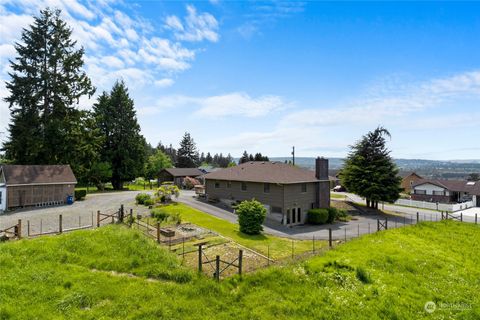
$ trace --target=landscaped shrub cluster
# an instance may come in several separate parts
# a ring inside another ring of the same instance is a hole
[[[74,192],[74,196],[76,201],[82,200],[86,197],[87,193],[87,191],[83,189],[79,190],[75,190]]]
[[[325,224],[327,221],[329,217],[328,210],[326,209],[312,209],[308,211],[307,221],[312,224]]]
[[[181,216],[178,212],[174,212],[170,213],[166,211],[161,208],[155,208],[151,210],[151,217],[154,218],[160,223],[166,222],[168,224],[180,224],[181,222]]]
[[[149,194],[143,193],[139,193],[135,198],[137,204],[149,205],[153,205],[153,200]],[[151,203],[151,204],[148,203],[152,202]]]
[[[263,229],[262,225],[266,217],[266,210],[264,206],[259,202],[254,199],[250,201],[243,201],[237,206],[236,211],[239,217],[238,219],[240,227],[240,231],[246,234],[250,234],[251,235],[255,234],[259,234]]]
[[[312,209],[308,211],[307,221],[312,224],[318,224],[333,223],[337,220],[346,221],[347,219],[347,215],[346,211],[342,210],[332,207],[324,209]]]

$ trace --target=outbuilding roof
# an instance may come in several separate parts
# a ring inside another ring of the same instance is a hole
[[[24,185],[55,184],[76,184],[77,181],[69,165],[2,165],[1,169],[3,172],[5,179],[6,186],[19,185]]]
[[[411,187],[415,188],[422,185],[427,184],[432,184],[451,191],[460,192],[466,192],[473,195],[480,195],[480,181],[475,181],[453,180],[442,180],[424,179],[420,179]]]
[[[249,182],[272,183],[288,184],[299,183],[316,182],[321,181],[315,177],[315,172],[310,170],[279,162],[257,161],[251,161],[236,166],[206,174],[204,179],[217,180],[240,181]]]
[[[168,169],[163,169],[174,177],[184,177],[188,176],[192,177],[196,177],[204,174],[204,172],[197,168],[166,168]]]

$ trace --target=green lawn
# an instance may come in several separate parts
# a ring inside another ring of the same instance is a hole
[[[238,224],[234,224],[180,203],[174,203],[161,208],[170,213],[176,212],[180,213],[183,222],[190,222],[197,225],[214,231],[233,240],[238,243],[261,253],[267,255],[269,250],[270,257],[274,259],[290,257],[292,254],[292,242],[294,254],[312,251],[313,247],[312,240],[300,241],[302,240],[293,240],[264,234],[258,235],[247,235],[240,232]],[[315,246],[317,250],[327,245],[326,241],[316,241]]]
[[[477,251],[480,238],[479,226],[451,221],[441,221],[385,231],[353,240],[323,255],[290,265],[273,267],[240,277],[236,276],[217,283],[213,280],[196,274],[182,267],[176,257],[135,231],[122,226],[110,226],[99,229],[0,244],[0,319],[276,319],[480,319],[480,256]],[[424,304],[434,300],[438,309],[431,314],[425,312]]]
[[[334,193],[330,193],[330,197],[336,199],[345,199],[346,197],[345,195]]]

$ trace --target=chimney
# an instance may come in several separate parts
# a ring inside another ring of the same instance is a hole
[[[328,180],[328,159],[321,157],[317,157],[315,161],[315,175],[317,179],[322,180]]]
[[[321,157],[317,157],[315,161],[315,174],[316,178],[322,181],[316,182],[316,199],[315,204],[316,208],[330,208],[330,184],[328,174],[328,159]]]

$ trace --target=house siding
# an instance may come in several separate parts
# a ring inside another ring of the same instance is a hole
[[[242,192],[241,188],[242,182],[238,181],[231,181],[231,187],[227,188],[228,181],[220,180],[206,179],[205,186],[206,193],[208,197],[220,199],[226,199],[234,201],[241,201],[255,199],[264,204],[273,207],[283,208],[283,186],[275,184],[270,184],[270,193],[264,193],[264,183],[246,182],[247,186],[247,190]],[[215,188],[215,182],[219,182],[219,188]]]

